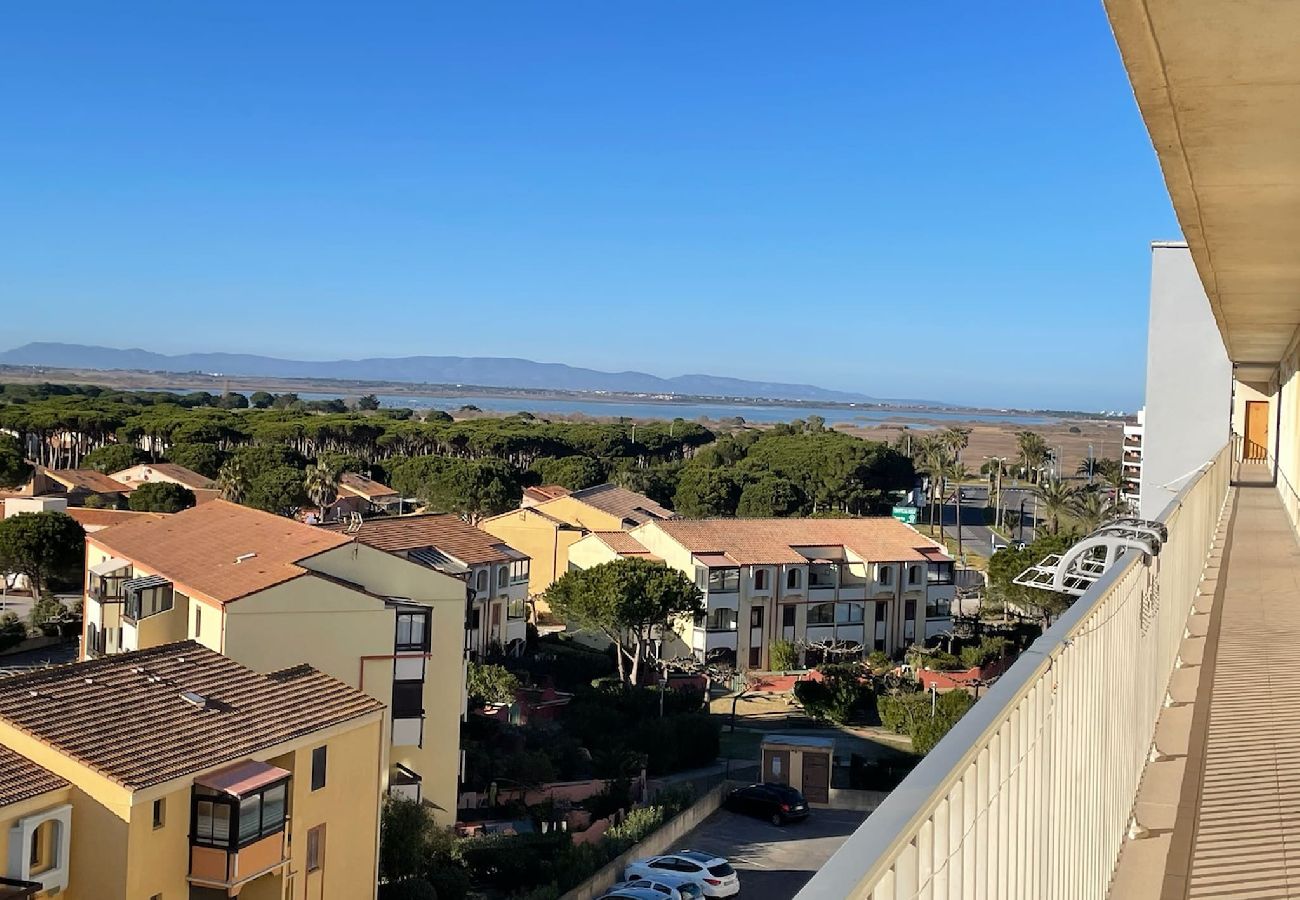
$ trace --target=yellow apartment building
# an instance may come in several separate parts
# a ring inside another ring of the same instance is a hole
[[[5,865],[0,897],[65,897],[71,900],[212,900],[237,896],[249,900],[363,900],[376,894],[381,783],[387,766],[383,705],[370,696],[304,664],[261,675],[191,640],[0,678],[0,858]]]
[[[420,514],[369,519],[359,524],[336,523],[324,527],[352,535],[357,541],[431,568],[465,582],[468,594],[468,612],[466,618],[466,647],[472,656],[483,656],[495,647],[505,652],[521,652],[527,637],[527,608],[530,558],[494,536],[449,514]]]
[[[954,564],[943,548],[911,527],[891,518],[837,519],[771,519],[654,520],[627,531],[595,531],[569,548],[570,564],[583,570],[621,557],[659,560],[693,580],[703,593],[708,611],[700,620],[679,622],[675,634],[666,638],[660,654],[668,658],[691,655],[699,659],[726,658],[743,670],[765,670],[770,664],[770,644],[775,638],[793,642],[805,658],[834,649],[862,655],[878,649],[894,656],[912,643],[951,629],[951,605],[955,595]]]
[[[496,536],[531,559],[529,591],[539,597],[557,578],[568,570],[570,547],[591,532],[629,530],[651,521],[672,519],[675,513],[643,495],[608,483],[572,492],[552,488],[534,497],[525,496],[525,504],[518,509],[479,522],[480,529]]]
[[[461,580],[355,540],[352,535],[321,529],[218,499],[163,519],[141,520],[88,535],[82,657],[95,658],[191,639],[261,673],[304,662],[384,703],[389,765],[383,784],[389,792],[425,801],[446,825],[454,819],[460,762],[459,722],[464,710],[464,638],[466,586]]]

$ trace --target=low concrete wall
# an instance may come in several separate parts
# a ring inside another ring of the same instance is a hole
[[[888,797],[890,792],[886,791],[876,791],[833,788],[829,789],[829,804],[815,804],[822,808],[853,810],[872,812]]]
[[[620,880],[625,867],[634,860],[661,853],[676,844],[680,838],[717,810],[730,788],[730,784],[725,782],[710,791],[658,830],[604,866],[584,883],[562,895],[561,900],[592,900]]]

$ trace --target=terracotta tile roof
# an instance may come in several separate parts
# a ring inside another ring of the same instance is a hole
[[[68,786],[66,780],[5,746],[0,745],[0,807]]]
[[[613,484],[603,484],[573,492],[569,496],[599,510],[639,524],[655,519],[671,519],[675,514],[646,496],[620,487]]]
[[[542,502],[560,497],[569,495],[572,491],[560,485],[550,484],[552,485],[542,485],[525,488],[524,493],[525,496],[535,501]]]
[[[228,602],[305,574],[306,570],[296,562],[350,542],[349,536],[217,499],[160,519],[134,521],[95,533],[89,539],[118,556],[134,561],[216,601]],[[253,552],[256,556],[235,561]]]
[[[216,484],[214,480],[179,464],[162,462],[135,466],[113,473],[111,477],[124,482],[128,480],[126,476],[137,469],[145,470],[146,478],[138,479],[138,483],[146,483],[151,480],[156,480],[148,477],[149,472],[164,476],[163,480],[170,480],[192,489],[200,489],[209,490],[214,488]]]
[[[107,475],[92,469],[46,469],[47,474],[52,478],[64,484],[71,490],[82,490],[92,493],[121,493],[125,494],[131,492],[131,487],[116,480]]]
[[[650,555],[650,551],[631,534],[623,531],[600,531],[593,534],[615,552],[621,555]]]
[[[389,497],[397,497],[398,493],[393,488],[360,474],[349,472],[340,473],[339,484],[340,489],[370,499]]]
[[[659,528],[692,553],[722,553],[740,565],[803,563],[809,558],[795,549],[800,547],[841,546],[868,561],[879,562],[927,560],[926,551],[940,546],[911,527],[891,517],[853,519],[829,519],[807,518],[676,520],[657,522],[642,527]]]
[[[116,525],[147,519],[163,519],[167,515],[162,513],[140,512],[125,510],[97,509],[85,507],[69,507],[65,512],[89,531],[103,529]]]
[[[0,718],[129,789],[140,789],[225,763],[383,709],[377,700],[304,664],[268,674],[259,674],[190,640],[56,667],[0,679]]]
[[[348,537],[354,537],[360,542],[384,551],[406,551],[434,547],[468,565],[506,562],[524,557],[521,552],[513,556],[504,550],[507,545],[500,539],[464,522],[455,515],[438,514],[434,515],[418,515],[369,519],[364,521],[359,531]],[[345,523],[332,523],[321,528],[340,533],[349,526]]]

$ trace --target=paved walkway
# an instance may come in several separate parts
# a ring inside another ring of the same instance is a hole
[[[1237,504],[1226,560],[1207,728],[1204,739],[1204,762],[1186,886],[1186,898],[1300,898],[1300,548],[1275,490],[1269,487],[1238,487]]]

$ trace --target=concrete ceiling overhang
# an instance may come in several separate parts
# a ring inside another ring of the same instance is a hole
[[[1254,366],[1275,364],[1282,358],[1300,329],[1300,3],[1277,0],[1103,0],[1138,103],[1155,148],[1173,204],[1231,358]]]

